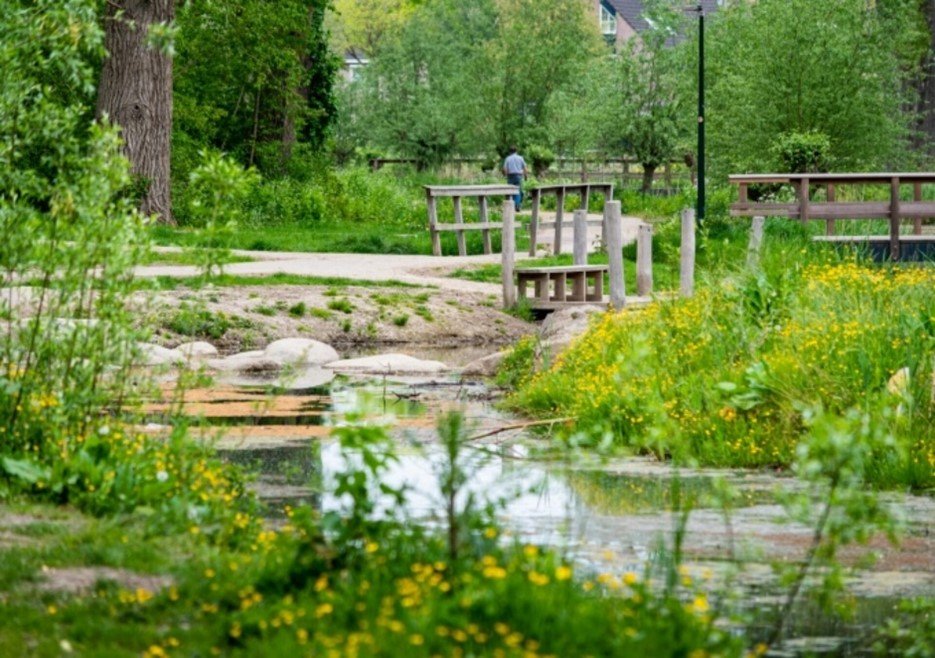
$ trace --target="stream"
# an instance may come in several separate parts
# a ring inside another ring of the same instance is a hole
[[[497,503],[505,540],[533,543],[558,549],[582,574],[640,572],[671,540],[678,516],[673,507],[673,484],[677,478],[682,500],[692,503],[685,542],[686,566],[694,577],[710,579],[714,591],[730,579],[753,618],[751,634],[762,633],[780,599],[772,563],[801,559],[811,542],[812,528],[787,521],[774,493],[801,487],[793,478],[770,472],[678,468],[637,456],[600,461],[590,456],[545,459],[545,442],[521,430],[510,430],[468,442],[463,461],[470,474],[468,490],[480,502]],[[204,419],[203,433],[214,440],[222,456],[257,473],[256,489],[275,523],[286,505],[309,503],[323,512],[346,509],[351,501],[334,496],[335,477],[357,459],[343,453],[331,430],[363,411],[369,420],[387,427],[398,459],[383,476],[384,484],[407,488],[406,503],[399,509],[391,498],[373,490],[379,514],[391,514],[433,527],[441,522],[442,506],[437,477],[445,459],[434,430],[438,417],[454,409],[464,414],[470,436],[487,434],[518,421],[498,409],[484,383],[410,378],[333,379],[317,373],[298,373],[287,388],[270,397],[269,381],[242,378],[196,394],[188,411]],[[769,656],[870,656],[863,640],[867,629],[885,622],[900,599],[935,596],[935,501],[932,497],[885,495],[906,520],[906,534],[898,548],[876,539],[867,547],[844,550],[844,560],[853,563],[870,551],[877,558],[874,567],[853,573],[848,588],[857,601],[854,618],[846,621],[800,606],[790,625],[792,639]],[[726,482],[736,493],[730,514],[723,512],[718,493]]]

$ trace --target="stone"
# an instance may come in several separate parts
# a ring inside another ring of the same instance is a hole
[[[194,341],[196,342],[184,343],[175,348],[182,356],[189,360],[202,360],[217,357],[219,353],[216,347],[209,343],[201,341]]]
[[[278,362],[282,365],[296,365],[300,364],[313,365],[323,365],[339,359],[339,354],[331,346],[316,340],[304,338],[288,338],[279,340],[269,344],[264,351],[264,357]]]
[[[166,348],[155,344],[146,343],[142,343],[138,345],[141,355],[143,365],[152,366],[180,365],[185,362],[185,358],[178,350]]]
[[[567,347],[576,338],[587,330],[592,316],[603,313],[605,309],[599,306],[587,305],[561,309],[550,314],[543,322],[538,334],[542,345],[551,347],[554,354]]]
[[[492,377],[496,375],[503,360],[511,352],[507,351],[500,351],[475,360],[465,366],[462,370],[462,376],[469,377]]]
[[[360,374],[376,374],[380,375],[389,374],[397,375],[402,374],[435,374],[447,371],[448,367],[444,363],[430,360],[422,360],[408,355],[392,353],[330,362],[325,366],[339,373]]]

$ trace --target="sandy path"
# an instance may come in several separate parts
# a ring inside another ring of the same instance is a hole
[[[248,251],[235,250],[235,254],[251,258],[252,262],[226,264],[224,272],[232,275],[265,276],[279,273],[315,277],[334,277],[366,281],[380,281],[395,280],[413,284],[437,287],[444,290],[500,295],[501,285],[452,278],[447,275],[460,268],[500,263],[500,254],[469,256],[447,256],[439,257],[420,255],[318,253],[288,252]],[[196,266],[167,265],[137,267],[136,274],[142,277],[191,277],[200,274]],[[624,245],[635,240],[640,219],[628,217],[623,220]],[[563,252],[572,253],[573,232],[567,226],[563,231]],[[599,243],[600,227],[589,227],[588,244],[591,249]],[[554,234],[552,230],[541,230],[537,240],[539,245],[551,245]],[[517,253],[517,261],[529,259],[527,253]],[[547,213],[543,213],[543,219],[555,219]],[[590,219],[600,219],[600,215],[590,215]]]

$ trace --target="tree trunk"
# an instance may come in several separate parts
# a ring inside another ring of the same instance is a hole
[[[643,176],[641,192],[644,194],[648,194],[651,192],[654,180],[655,172],[658,167],[654,164],[649,164],[643,163]]]
[[[99,117],[106,115],[121,129],[125,153],[131,163],[131,171],[142,182],[141,211],[145,214],[157,215],[162,222],[172,223],[170,188],[170,161],[172,114],[172,60],[170,55],[146,43],[151,24],[170,22],[174,17],[174,0],[121,0],[107,3],[105,19],[105,46],[108,54],[103,65],[98,93],[97,112]]]

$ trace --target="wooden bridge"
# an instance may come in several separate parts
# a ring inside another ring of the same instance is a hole
[[[837,243],[867,244],[881,259],[902,260],[935,259],[935,236],[923,236],[923,224],[935,218],[935,201],[923,199],[923,184],[935,184],[935,172],[912,173],[765,174],[729,176],[730,182],[739,187],[738,201],[731,206],[731,217],[784,217],[801,221],[825,221],[825,235],[815,240]],[[865,220],[870,219],[888,220],[889,228],[887,236],[836,235],[837,221]],[[792,185],[795,195],[794,200],[786,202],[774,200],[751,200],[752,192],[761,187]],[[884,200],[861,200],[857,193],[841,194],[841,188],[859,186],[885,186]],[[911,228],[912,234],[908,235],[902,231],[904,224]]]

